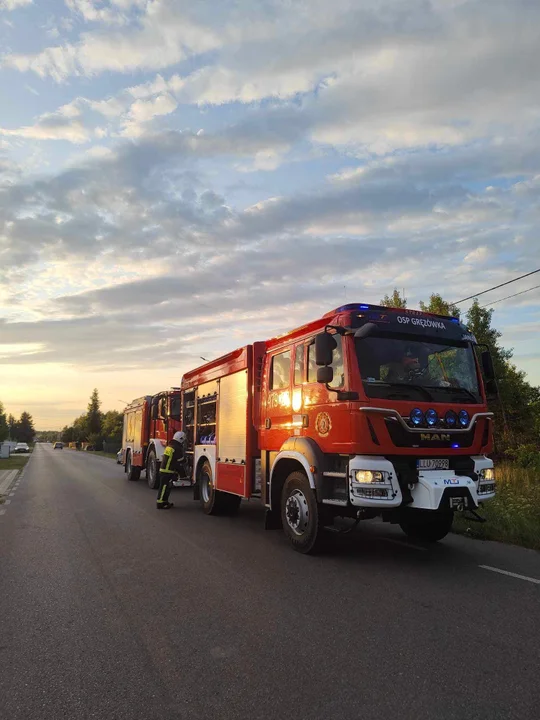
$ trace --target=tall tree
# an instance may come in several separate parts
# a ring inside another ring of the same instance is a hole
[[[88,406],[86,417],[87,434],[97,435],[101,434],[103,417],[100,410],[101,404],[97,388],[95,388],[92,393]]]
[[[9,428],[4,407],[3,403],[0,400],[0,442],[2,442],[8,437],[9,433]]]
[[[10,440],[14,440],[15,436],[16,420],[14,416],[10,413],[7,418],[8,432],[8,436]]]
[[[120,442],[121,440],[123,428],[123,413],[113,410],[112,410],[105,413],[103,417],[102,432],[105,439],[109,442]]]
[[[387,307],[402,308],[407,308],[407,300],[404,296],[402,297],[398,289],[394,288],[392,295],[385,295],[383,299],[380,301],[380,305]]]
[[[16,432],[18,441],[21,442],[31,443],[35,436],[35,430],[32,417],[27,411],[23,411],[17,424]]]
[[[61,439],[64,443],[68,444],[77,440],[74,426],[65,426],[62,431],[61,435]]]
[[[490,408],[495,414],[495,437],[498,450],[503,451],[510,445],[523,444],[530,442],[538,443],[535,428],[537,421],[537,410],[540,399],[540,389],[531,385],[525,378],[525,372],[519,370],[511,361],[513,351],[500,346],[501,333],[492,326],[493,309],[481,308],[476,299],[467,314],[467,324],[479,343],[488,345],[492,356],[500,395],[490,403]]]
[[[456,317],[460,318],[460,309],[456,306],[444,300],[440,294],[435,293],[430,295],[429,303],[420,302],[420,309],[425,312]]]

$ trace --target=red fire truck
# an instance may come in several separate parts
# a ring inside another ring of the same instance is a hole
[[[152,396],[145,396],[132,401],[124,411],[124,417],[122,451],[122,460],[128,480],[135,481],[139,479],[142,470],[146,470],[146,479],[149,487],[154,489],[158,487],[159,466],[163,456],[164,449],[176,431],[181,429],[181,393],[179,387],[168,391],[164,391]]]
[[[316,551],[338,517],[360,520],[381,516],[386,521],[397,523],[412,537],[436,542],[450,531],[455,511],[467,511],[476,517],[479,504],[495,495],[493,463],[487,456],[492,447],[492,413],[488,412],[482,370],[489,390],[493,382],[493,365],[488,351],[477,355],[476,339],[458,319],[416,311],[350,303],[278,338],[248,345],[185,374],[182,381],[182,424],[186,435],[195,495],[206,514],[233,514],[243,498],[260,498],[266,509],[266,526],[281,526],[295,549],[305,553]]]

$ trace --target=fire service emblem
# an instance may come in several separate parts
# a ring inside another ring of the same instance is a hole
[[[331,418],[327,412],[322,412],[317,415],[315,426],[318,433],[321,437],[327,437],[329,434],[332,428]]]

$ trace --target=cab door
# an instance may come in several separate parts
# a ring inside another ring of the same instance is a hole
[[[292,435],[292,408],[291,385],[292,363],[293,349],[289,348],[275,352],[266,357],[266,374],[265,381],[267,385],[266,400],[262,422],[263,427],[262,434],[263,447],[268,450],[279,450],[283,444]]]
[[[334,377],[328,388],[323,384],[317,382],[317,366],[315,360],[315,338],[310,339],[306,347],[306,382],[303,388],[303,412],[307,419],[304,423],[302,435],[314,439],[324,452],[331,453],[348,452],[351,433],[351,403],[338,399],[338,391],[346,391],[348,387],[343,337],[335,334],[336,346],[333,352],[332,368],[334,372]]]

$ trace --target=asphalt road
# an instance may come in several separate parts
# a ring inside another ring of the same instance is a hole
[[[397,528],[369,522],[328,556],[306,557],[292,551],[280,531],[263,531],[261,508],[247,503],[236,519],[205,517],[186,489],[173,491],[174,510],[157,512],[154,495],[143,481],[127,483],[122,468],[105,458],[38,445],[0,518],[0,715],[9,720],[55,719],[200,719],[325,720],[530,719],[540,716],[540,583],[540,554],[531,551],[452,536],[433,548],[409,544]],[[529,580],[484,569],[481,565],[512,572]]]

